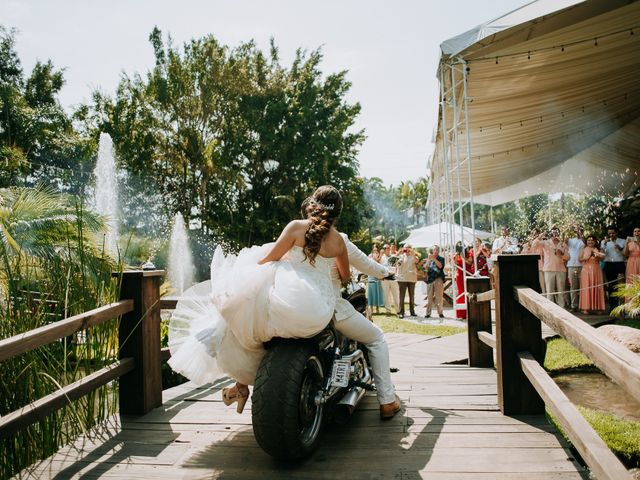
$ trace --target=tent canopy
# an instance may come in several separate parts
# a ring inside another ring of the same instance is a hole
[[[446,41],[441,46],[441,69],[443,62],[464,62],[467,70],[468,130],[457,139],[459,149],[466,151],[468,134],[471,156],[471,186],[475,202],[495,205],[538,193],[570,192],[579,193],[600,191],[622,197],[640,183],[640,1],[602,0],[540,0]],[[451,118],[445,126],[440,115],[431,170],[434,180],[445,175],[443,130],[452,130]],[[454,184],[451,194],[454,199],[459,195]],[[461,190],[461,197],[469,198],[468,192]]]
[[[461,240],[461,229],[460,225],[442,222],[440,223],[418,228],[411,231],[409,235],[401,244],[409,245],[419,248],[424,248],[436,245],[453,245]],[[463,243],[470,244],[477,238],[483,240],[495,237],[492,233],[479,230],[475,230],[475,236],[473,229],[466,227],[462,227],[462,235]]]

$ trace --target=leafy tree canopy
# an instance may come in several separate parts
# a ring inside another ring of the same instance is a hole
[[[60,104],[57,97],[64,83],[63,72],[55,69],[51,61],[37,63],[29,75],[25,76],[15,48],[15,33],[0,26],[0,166],[0,187],[23,185],[30,186],[40,183],[50,184],[61,190],[79,192],[84,182],[83,164],[89,161],[92,152],[90,139],[83,138],[75,132],[71,120]]]
[[[290,68],[281,64],[274,42],[266,55],[251,42],[232,48],[222,45],[211,35],[192,40],[177,48],[170,39],[163,41],[161,32],[156,27],[149,36],[155,58],[155,67],[145,75],[123,76],[114,98],[96,93],[93,108],[83,111],[84,119],[112,135],[119,160],[133,178],[144,176],[147,188],[132,205],[136,208],[162,210],[167,217],[179,211],[191,225],[199,225],[204,232],[238,247],[272,240],[289,220],[299,215],[299,205],[312,190],[321,184],[333,184],[344,194],[346,207],[340,220],[340,228],[348,233],[358,229],[363,206],[362,181],[358,179],[357,151],[364,139],[363,131],[354,131],[353,124],[360,110],[359,104],[350,104],[344,99],[350,87],[345,71],[323,76],[320,67],[322,56],[320,49],[307,53],[298,51]],[[151,192],[160,194],[149,202]]]

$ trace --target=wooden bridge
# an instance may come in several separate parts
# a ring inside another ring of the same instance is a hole
[[[304,462],[293,464],[276,463],[257,446],[251,428],[249,410],[240,416],[221,402],[220,390],[232,382],[226,377],[200,389],[188,383],[163,391],[158,384],[160,359],[167,357],[158,346],[159,309],[175,307],[158,299],[158,273],[125,273],[122,302],[81,319],[66,319],[49,328],[47,335],[30,333],[0,341],[0,360],[31,349],[116,314],[123,314],[120,337],[130,339],[129,349],[121,349],[121,362],[71,385],[0,420],[0,434],[6,434],[34,421],[66,402],[114,379],[120,377],[120,416],[22,473],[22,478],[210,478],[259,479],[268,478],[335,479],[552,479],[556,480],[589,478],[587,470],[544,415],[546,404],[597,478],[622,479],[631,477],[537,363],[544,354],[540,320],[530,312],[535,311],[635,396],[640,382],[640,361],[621,347],[602,338],[537,294],[536,256],[500,256],[495,291],[489,292],[488,280],[474,279],[467,286],[474,298],[469,302],[469,333],[442,338],[407,334],[388,334],[392,365],[400,369],[392,376],[403,404],[402,412],[390,421],[380,421],[375,397],[368,393],[348,425],[327,428],[318,451]],[[493,335],[488,298],[496,299],[496,331]],[[447,363],[468,358],[471,366]]]

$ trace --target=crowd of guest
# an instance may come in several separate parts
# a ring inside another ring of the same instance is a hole
[[[606,239],[599,239],[592,235],[584,235],[581,228],[575,224],[568,236],[561,236],[558,228],[554,227],[547,232],[534,229],[523,243],[510,235],[508,227],[502,227],[500,235],[491,244],[476,239],[473,246],[458,243],[451,254],[443,253],[437,244],[428,249],[426,255],[421,255],[408,244],[398,250],[394,244],[385,244],[381,249],[375,244],[370,256],[373,260],[395,269],[395,279],[378,280],[372,277],[368,279],[368,303],[378,314],[383,306],[388,313],[396,314],[402,319],[405,315],[405,301],[408,293],[409,314],[415,317],[416,283],[423,280],[426,284],[426,318],[431,317],[434,307],[440,319],[444,317],[444,293],[446,273],[450,274],[455,285],[455,314],[458,319],[466,319],[464,278],[471,276],[491,277],[494,257],[498,254],[535,253],[541,255],[538,264],[541,290],[550,299],[560,306],[576,312],[588,313],[603,313],[617,306],[622,299],[613,295],[617,285],[624,282],[629,283],[640,274],[640,227],[634,228],[633,234],[625,239],[619,238],[616,226],[608,226]]]
[[[593,235],[584,235],[582,228],[575,224],[567,238],[561,238],[558,228],[554,227],[548,232],[533,231],[523,245],[522,253],[536,253],[541,256],[539,264],[541,290],[555,303],[574,312],[591,313],[603,313],[618,306],[621,299],[613,294],[620,283],[629,283],[640,274],[640,227],[634,228],[633,234],[625,239],[620,238],[617,227],[612,225],[607,228],[607,237],[600,239]]]

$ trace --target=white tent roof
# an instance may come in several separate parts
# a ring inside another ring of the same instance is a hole
[[[436,245],[452,245],[460,241],[461,235],[461,227],[457,224],[450,224],[447,222],[439,223],[411,230],[408,238],[399,243],[421,248],[424,247],[430,247]],[[475,230],[475,236],[473,229],[466,227],[462,227],[463,234],[462,236],[464,243],[471,244],[476,237],[483,240],[495,237],[492,233],[480,230]],[[453,232],[452,237],[450,232]]]
[[[468,62],[468,112],[471,149],[473,194],[476,202],[494,205],[537,193],[548,192],[592,192],[598,190],[620,196],[639,184],[640,162],[640,1],[602,0],[540,0],[444,42],[441,46],[443,62],[456,58]],[[436,147],[431,169],[434,180],[444,175],[442,128],[439,124],[436,135]],[[466,151],[466,132],[460,136],[461,150]]]

